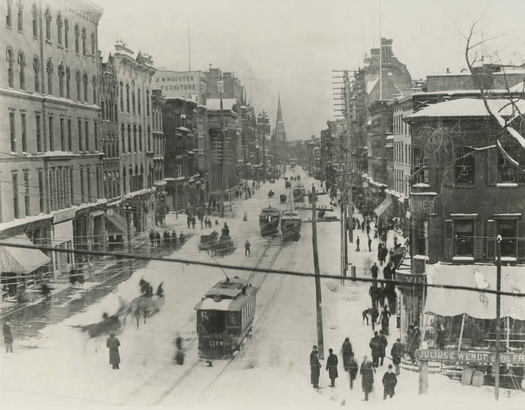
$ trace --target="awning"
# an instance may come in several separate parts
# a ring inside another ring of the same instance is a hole
[[[51,259],[41,251],[35,248],[31,249],[27,248],[21,248],[6,246],[0,246],[0,272],[14,273],[19,274],[28,274],[50,262]],[[9,243],[25,245],[33,247],[35,246],[25,234],[22,234],[5,239],[4,242]]]
[[[383,201],[374,211],[375,214],[379,217],[381,217],[388,209],[392,204],[392,201],[390,196],[387,196]]]
[[[121,216],[116,214],[110,215],[106,215],[106,230],[108,234],[113,235],[122,235],[127,233],[127,227],[125,219]]]
[[[428,287],[425,308],[425,312],[438,314],[444,316],[454,316],[464,314],[480,319],[496,319],[496,295],[492,294],[470,291],[433,288]],[[448,265],[437,263],[432,265],[427,265],[428,283],[467,286],[484,289],[496,290],[496,265]],[[502,291],[517,293],[525,293],[525,277],[523,273],[524,268],[519,266],[502,266],[501,287]],[[508,296],[501,296],[501,317],[509,317],[525,321],[525,298]]]

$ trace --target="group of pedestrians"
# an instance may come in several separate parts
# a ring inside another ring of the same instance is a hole
[[[344,371],[349,375],[349,386],[352,390],[356,379],[359,372],[361,379],[361,385],[364,395],[363,401],[368,401],[369,395],[373,390],[374,380],[374,376],[376,372],[376,368],[383,365],[383,358],[380,365],[377,361],[377,350],[371,350],[375,362],[371,362],[365,354],[360,367],[357,362],[348,336],[342,344],[341,353],[343,360],[343,365]],[[397,377],[393,370],[393,366],[389,365],[387,371],[383,374],[382,383],[384,388],[383,395],[384,399],[393,397],[395,393],[395,387],[397,383]],[[319,384],[321,364],[319,357],[319,352],[315,344],[310,355],[311,383],[315,389],[319,389]],[[330,383],[330,387],[335,387],[335,382],[338,377],[338,358],[331,347],[326,363],[326,369]],[[384,346],[380,352],[384,358],[384,352],[386,344]],[[376,332],[375,337],[379,337]],[[384,342],[381,341],[381,347]]]
[[[162,235],[159,231],[155,231],[151,230],[149,234],[150,245],[152,250],[172,247],[176,248],[178,244],[183,245],[185,241],[185,237],[182,231],[178,237],[174,229],[171,233],[167,230],[164,231]]]

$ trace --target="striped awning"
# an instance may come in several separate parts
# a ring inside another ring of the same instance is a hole
[[[375,207],[374,213],[379,217],[380,217],[389,209],[392,204],[392,201],[390,196],[387,196],[380,205],[376,208]]]
[[[23,274],[28,274],[50,262],[51,259],[41,251],[35,248],[22,248],[7,246],[0,246],[0,272]],[[25,233],[2,240],[6,243],[19,244],[34,247],[34,245]]]

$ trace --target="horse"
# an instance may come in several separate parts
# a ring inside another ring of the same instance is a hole
[[[146,318],[153,315],[159,311],[164,302],[164,296],[157,297],[153,297],[147,296],[142,295],[135,298],[131,301],[125,312],[124,317],[124,323],[125,323],[127,316],[131,314],[135,317],[137,325],[137,329],[139,328],[140,318],[141,313],[144,319],[144,325],[146,322]]]

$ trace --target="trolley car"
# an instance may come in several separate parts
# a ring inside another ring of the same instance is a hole
[[[293,188],[293,194],[294,202],[304,202],[305,190],[304,186],[301,184],[296,184]]]
[[[200,357],[207,359],[218,359],[231,357],[241,346],[244,339],[251,330],[254,318],[256,305],[256,289],[246,280],[236,277],[221,280],[209,290],[195,307],[197,314],[198,347]]]
[[[262,209],[262,210],[259,216],[259,222],[261,234],[262,236],[275,235],[278,231],[280,216],[280,211],[275,208],[270,207]]]
[[[301,225],[301,218],[298,212],[291,211],[285,211],[281,217],[281,229],[283,241],[293,240],[298,241],[300,237]]]

